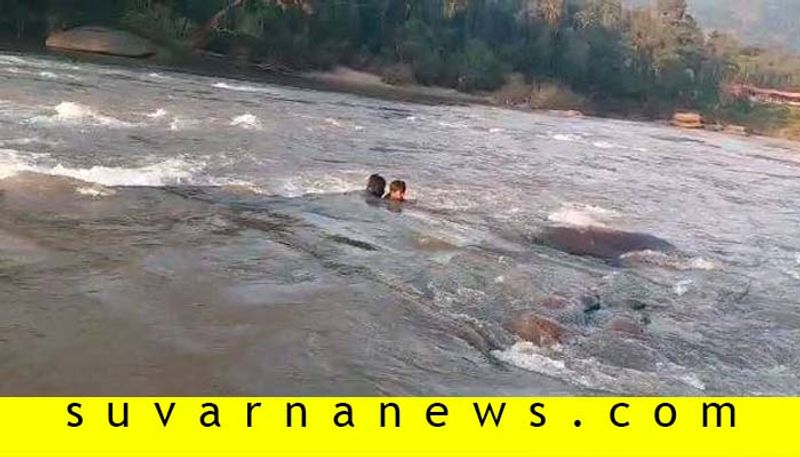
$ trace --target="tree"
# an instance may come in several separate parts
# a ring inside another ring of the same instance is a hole
[[[546,24],[555,29],[560,25],[565,12],[565,0],[538,0],[536,10],[537,17],[541,19]]]
[[[493,90],[499,88],[504,81],[504,76],[510,70],[505,65],[500,62],[490,48],[482,41],[478,39],[473,39],[467,43],[464,52],[457,57],[459,70],[458,71],[457,87],[461,90],[468,92],[476,90]]]
[[[575,16],[575,21],[578,26],[582,28],[603,27],[610,29],[615,29],[619,28],[623,15],[623,8],[621,0],[585,0],[581,8]]]

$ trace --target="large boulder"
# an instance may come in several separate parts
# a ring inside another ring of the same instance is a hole
[[[91,27],[80,27],[51,34],[47,39],[46,44],[47,48],[129,57],[147,57],[156,53],[156,48],[147,40],[131,33],[124,31],[114,30],[102,27],[89,26]]]
[[[535,242],[573,255],[593,257],[608,260],[618,260],[622,256],[629,253],[643,251],[651,251],[668,253],[676,251],[675,246],[664,240],[649,234],[626,232],[604,228],[592,227],[552,226],[544,229],[533,238]]]
[[[703,118],[700,114],[696,113],[688,112],[676,112],[671,121],[672,125],[682,128],[693,129],[698,129],[703,128],[704,124]]]

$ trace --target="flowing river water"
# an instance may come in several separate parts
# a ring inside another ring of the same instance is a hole
[[[0,394],[234,395],[393,395],[716,394],[798,395],[800,389],[800,151],[797,144],[676,130],[653,124],[518,112],[480,106],[428,106],[281,86],[15,54],[0,54]],[[640,261],[618,264],[574,256],[526,241],[536,232],[551,225],[598,226],[653,234],[672,242],[681,252],[667,256],[642,253]],[[408,181],[412,201],[399,212],[366,202],[359,192],[372,172]],[[542,347],[523,341],[506,329],[530,310],[560,325],[568,335],[558,345]],[[545,306],[556,294],[566,304],[557,309]]]

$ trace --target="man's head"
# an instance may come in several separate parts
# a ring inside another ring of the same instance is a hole
[[[395,201],[404,201],[406,192],[406,182],[399,180],[394,180],[390,185],[389,190],[389,194],[388,199]]]
[[[373,174],[369,178],[367,186],[367,193],[372,196],[379,198],[383,197],[384,193],[385,193],[386,181],[384,178],[377,174]]]

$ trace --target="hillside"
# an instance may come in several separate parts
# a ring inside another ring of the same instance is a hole
[[[723,31],[732,33],[740,37],[743,42],[763,46],[774,46],[778,45],[800,52],[800,1],[796,0],[689,0],[689,4],[698,20],[705,29]],[[652,0],[627,0],[629,4],[640,6],[649,4]]]

